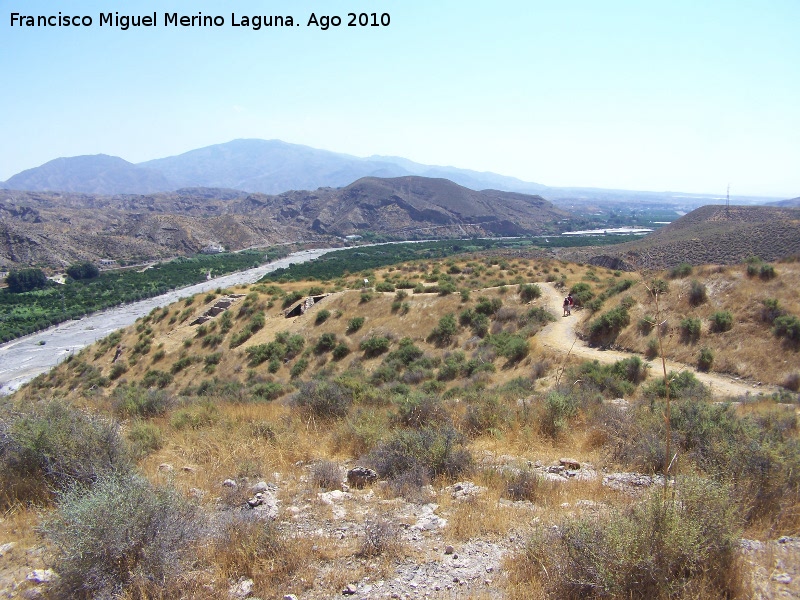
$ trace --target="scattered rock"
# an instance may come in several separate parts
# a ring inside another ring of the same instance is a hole
[[[247,506],[248,506],[256,511],[261,518],[273,519],[277,518],[279,501],[275,495],[271,491],[257,492],[254,496],[247,501]]]
[[[188,473],[195,473],[197,472],[197,468],[192,466],[186,465],[181,468],[182,471]]]
[[[465,481],[456,483],[446,488],[451,494],[454,499],[459,500],[465,500],[473,498],[487,491],[487,488],[475,484],[469,481]]]
[[[318,497],[324,504],[331,505],[344,500],[352,499],[353,497],[351,493],[338,490],[331,490],[333,491],[318,493]]]
[[[351,584],[348,584],[342,591],[343,596],[344,595],[353,595],[357,593],[357,587]]]
[[[237,488],[238,486],[235,480],[231,479],[227,479],[223,481],[221,485],[224,487],[233,488]]]
[[[792,581],[792,577],[787,573],[782,573],[778,574],[773,574],[772,579],[778,583],[789,585]]]
[[[446,555],[450,555],[454,553],[454,548],[452,545],[448,545],[445,547],[444,554]]]
[[[286,594],[283,596],[283,600],[298,600],[297,596],[293,594]]]
[[[664,481],[663,476],[653,476],[634,473],[624,473],[612,473],[603,477],[602,485],[621,492],[631,495],[637,495],[654,484],[663,485]]]
[[[412,528],[421,531],[429,531],[445,527],[447,524],[447,520],[440,517],[433,512],[438,508],[438,504],[427,504],[422,506],[421,514]]]
[[[0,545],[0,557],[1,557],[7,554],[15,547],[16,543],[14,542],[11,542]]]
[[[241,599],[248,598],[252,593],[254,582],[252,579],[241,577],[238,582],[229,588],[228,593],[229,597],[236,599]]]
[[[262,493],[268,491],[275,491],[278,487],[273,484],[269,484],[263,481],[261,481],[251,486],[250,491],[255,494],[258,493]]]
[[[59,576],[51,569],[35,569],[30,573],[26,576],[26,580],[36,583],[47,583],[55,580]]]
[[[168,463],[163,463],[159,465],[158,470],[162,472],[174,472],[174,466]]]
[[[377,481],[378,477],[378,473],[374,470],[366,467],[357,466],[347,471],[347,481],[350,486],[360,489]]]
[[[579,462],[575,459],[571,458],[563,458],[563,457],[559,459],[559,464],[567,470],[571,470],[573,471],[580,470],[581,466]]]

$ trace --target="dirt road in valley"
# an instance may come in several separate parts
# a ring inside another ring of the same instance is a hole
[[[541,346],[562,353],[568,353],[579,358],[589,360],[597,360],[602,363],[611,363],[630,357],[631,353],[614,350],[605,350],[591,347],[576,336],[576,328],[591,315],[588,310],[572,311],[572,316],[562,317],[562,307],[564,292],[558,290],[550,283],[539,283],[543,295],[541,301],[558,316],[557,321],[548,325],[535,336]],[[758,385],[736,380],[728,376],[699,372],[692,366],[667,360],[667,371],[689,370],[703,383],[710,387],[713,397],[739,397],[748,394],[771,394],[779,390],[776,386]],[[663,375],[661,358],[648,361],[651,365],[650,377]]]

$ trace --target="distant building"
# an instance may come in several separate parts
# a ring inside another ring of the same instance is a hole
[[[218,244],[214,244],[212,243],[203,248],[201,251],[204,254],[215,254],[222,253],[226,250],[222,245]]]
[[[349,241],[356,241],[362,239],[362,236],[358,235],[347,235],[349,236],[345,236],[345,239]]]
[[[99,265],[102,266],[112,266],[117,264],[117,261],[113,259],[100,259],[99,261]]]

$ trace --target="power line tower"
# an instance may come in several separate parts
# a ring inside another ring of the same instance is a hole
[[[726,216],[729,216],[730,195],[730,185],[729,183],[727,187],[726,200]]]

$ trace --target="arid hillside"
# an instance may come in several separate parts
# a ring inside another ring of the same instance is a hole
[[[159,194],[106,196],[60,193],[0,191],[0,267],[35,265],[58,267],[80,260],[110,259],[133,261],[196,253],[212,243],[236,250],[257,245],[269,245],[300,240],[337,244],[344,235],[370,234],[399,239],[436,238],[532,234],[557,231],[570,216],[538,196],[488,190],[477,192],[443,179],[404,177],[392,179],[365,178],[341,189],[321,188],[315,191],[295,191],[273,196],[220,189],[194,188]]]
[[[593,249],[565,250],[560,254],[564,259],[591,262],[598,265],[615,266],[628,269],[643,268],[671,268],[683,262],[695,265],[710,264],[738,264],[753,256],[769,261],[800,255],[800,209],[788,207],[746,206],[726,206],[717,205],[698,208],[674,222],[638,240],[614,246]]]
[[[11,543],[0,564],[0,590],[86,598],[112,592],[129,597],[250,597],[319,600],[336,596],[474,598],[753,598],[800,591],[800,542],[794,536],[800,523],[800,447],[796,410],[800,373],[796,340],[798,264],[791,261],[634,274],[549,259],[524,258],[512,251],[413,262],[329,279],[294,282],[278,279],[197,296],[165,306],[72,357],[0,404],[0,500],[7,516],[0,524],[0,542]],[[664,381],[649,341],[659,326],[670,366],[670,405],[665,404]],[[697,318],[699,340],[680,340],[681,321]],[[560,299],[571,290],[579,306],[564,317]],[[711,365],[697,364],[700,346],[712,352]],[[665,434],[664,410],[671,414],[671,436]]]

